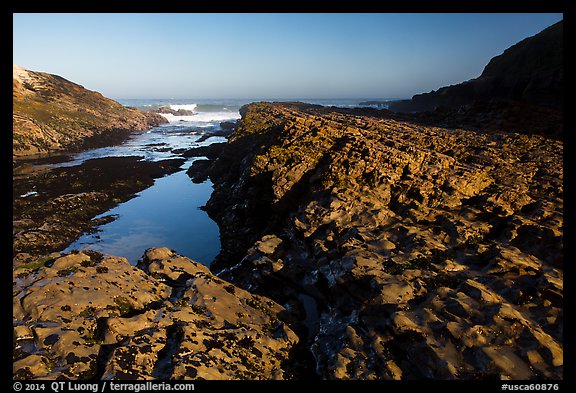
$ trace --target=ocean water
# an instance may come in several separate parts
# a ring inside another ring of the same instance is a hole
[[[152,110],[161,106],[168,106],[173,110],[184,109],[191,110],[196,113],[201,118],[210,118],[206,113],[211,113],[217,117],[221,116],[224,117],[231,113],[237,113],[239,108],[243,105],[253,102],[266,101],[270,102],[275,101],[281,102],[296,101],[326,106],[346,107],[350,108],[357,107],[387,108],[389,103],[400,98],[243,98],[241,99],[117,99],[118,102],[126,106],[130,106],[138,108],[142,110]]]
[[[201,208],[208,200],[212,191],[212,185],[209,180],[200,184],[193,183],[185,172],[196,158],[191,158],[184,163],[181,171],[156,180],[152,186],[137,194],[135,198],[121,204],[98,217],[113,216],[115,220],[99,227],[95,233],[86,233],[62,251],[67,252],[89,248],[106,254],[125,257],[135,265],[147,248],[164,246],[208,266],[220,250],[219,230],[217,226]],[[385,108],[389,99],[231,99],[227,100],[165,99],[119,99],[121,104],[147,111],[152,111],[162,106],[167,106],[174,110],[183,109],[194,112],[189,116],[175,116],[171,114],[162,114],[170,122],[151,129],[133,133],[130,138],[120,145],[89,150],[73,155],[69,161],[53,165],[74,167],[88,159],[115,156],[142,156],[143,160],[156,161],[181,156],[173,150],[193,148],[227,140],[218,134],[222,131],[220,122],[235,121],[240,118],[239,110],[242,105],[257,101],[299,101],[328,106]]]

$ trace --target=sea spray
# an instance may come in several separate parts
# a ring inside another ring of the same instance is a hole
[[[193,111],[196,109],[197,105],[196,103],[191,103],[193,104],[180,104],[182,105],[175,104],[171,104],[169,105],[170,109],[171,109],[175,111],[182,110]]]

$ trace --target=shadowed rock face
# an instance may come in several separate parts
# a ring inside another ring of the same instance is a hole
[[[257,103],[241,108],[242,121],[209,171],[215,188],[206,210],[220,225],[223,251],[212,265],[220,277],[283,304],[303,325],[301,337],[311,349],[317,373],[326,379],[475,379],[479,378],[560,379],[563,375],[562,319],[563,277],[563,143],[540,136],[493,131],[488,133],[434,127],[392,118],[389,112],[336,109],[303,104]]]
[[[457,107],[479,101],[498,99],[522,102],[546,106],[558,110],[562,110],[563,100],[563,22],[561,21],[532,37],[527,38],[504,51],[501,55],[494,57],[485,68],[479,77],[456,85],[441,88],[436,91],[416,95],[410,100],[398,102],[390,106],[390,110],[411,112],[418,111],[431,111],[438,107]]]
[[[285,378],[284,363],[298,338],[279,317],[286,310],[269,299],[251,294],[213,275],[208,268],[165,248],[147,249],[139,267],[131,266],[125,258],[105,257],[93,251],[57,256],[32,265],[24,265],[14,270],[13,312],[14,316],[13,343],[14,352],[13,373],[15,379],[53,379],[58,378],[81,379],[279,379]]]
[[[13,69],[13,157],[45,153],[58,150],[97,146],[115,143],[126,137],[129,131],[144,130],[168,121],[159,114],[145,113],[135,109],[126,107],[93,91],[88,90],[61,77],[47,73],[30,71],[15,65]]]

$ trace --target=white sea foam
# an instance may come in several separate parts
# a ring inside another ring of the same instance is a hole
[[[185,110],[194,111],[197,106],[197,104],[193,103],[195,104],[173,104],[169,105],[170,109],[177,111],[181,109]]]
[[[190,125],[190,122],[206,123],[213,122],[217,122],[231,120],[235,120],[240,118],[240,114],[237,112],[201,112],[190,116],[176,116],[172,114],[160,114],[164,117],[173,125],[175,125],[179,123],[183,125]]]
[[[231,120],[235,120],[240,118],[240,114],[237,112],[207,112],[203,113],[199,113],[193,116],[192,117],[192,121],[204,122],[221,121]]]

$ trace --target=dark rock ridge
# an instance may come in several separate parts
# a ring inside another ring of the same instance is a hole
[[[144,130],[168,121],[159,114],[141,112],[136,109],[124,107],[119,103],[56,75],[40,72],[29,71],[14,64],[13,69],[13,157],[26,156],[56,151],[99,146],[116,143],[126,138],[129,131]]]
[[[450,128],[464,128],[468,130],[480,131],[485,133],[492,131],[505,131],[525,134],[540,135],[559,140],[563,140],[563,116],[562,112],[539,105],[523,103],[516,101],[492,100],[488,101],[476,101],[472,104],[464,105],[456,109],[443,107],[431,111],[414,113],[411,117],[415,121],[430,126],[438,126]]]
[[[358,104],[361,106],[369,106],[373,105],[379,107],[383,107],[381,108],[387,107],[390,103],[390,101],[382,101],[374,100],[371,100],[367,101],[363,101]]]
[[[406,115],[401,121],[386,111],[338,109],[295,103],[255,103],[241,108],[242,120],[209,171],[215,189],[206,209],[220,225],[222,252],[211,266],[218,276],[254,293],[266,296],[283,305],[299,323],[293,326],[306,348],[310,348],[312,368],[323,379],[563,379],[563,166],[563,143],[542,136],[496,131],[487,133],[423,125]]]
[[[236,122],[226,121],[220,123],[220,126],[223,130],[231,132],[235,130],[236,128]]]
[[[390,110],[413,112],[420,111],[430,111],[440,107],[449,107],[453,108],[483,100],[487,101],[496,99],[522,102],[541,105],[558,110],[562,110],[563,102],[563,20],[531,37],[527,38],[504,51],[501,55],[492,58],[479,77],[456,85],[441,88],[436,91],[413,96],[411,100],[402,101],[391,104]]]
[[[226,143],[214,143],[207,146],[203,146],[189,149],[182,153],[182,157],[204,157],[204,159],[195,160],[187,171],[187,173],[191,178],[194,183],[202,183],[208,179],[208,170],[213,160],[219,156]]]
[[[208,268],[166,248],[148,249],[138,267],[130,265],[125,258],[105,256],[90,250],[74,254],[58,255],[41,263],[20,266],[13,272],[13,379],[115,379],[190,379],[231,380],[283,379],[290,376],[286,363],[298,338],[282,319],[285,309],[269,299],[249,293],[213,275]]]

